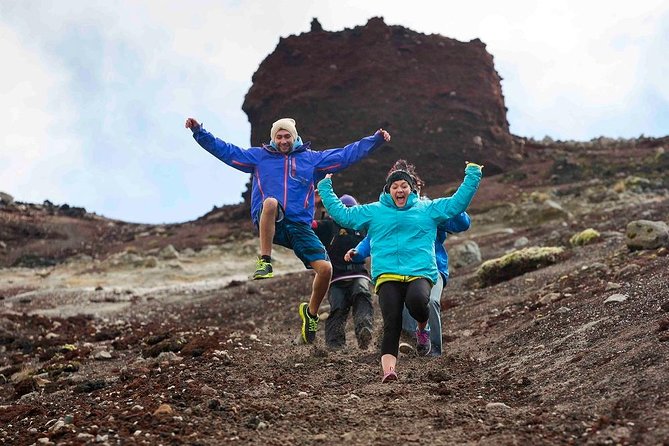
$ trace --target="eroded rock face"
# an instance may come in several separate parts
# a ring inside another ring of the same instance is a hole
[[[352,193],[363,200],[375,200],[382,188],[386,173],[396,159],[404,158],[415,164],[419,173],[429,185],[458,181],[462,178],[465,159],[485,164],[487,175],[504,171],[515,163],[518,156],[509,130],[499,76],[484,43],[477,39],[467,42],[461,42],[439,35],[425,35],[400,26],[387,26],[381,18],[372,18],[366,25],[337,32],[323,31],[320,26],[313,26],[310,32],[281,39],[274,52],[263,61],[253,77],[253,85],[247,94],[243,107],[252,125],[251,143],[256,146],[268,141],[271,124],[280,117],[296,118],[298,131],[304,141],[311,141],[314,149],[341,147],[383,127],[391,132],[393,140],[370,157],[338,175],[335,185],[338,193]]]

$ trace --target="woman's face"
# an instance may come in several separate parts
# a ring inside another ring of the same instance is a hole
[[[411,192],[411,188],[409,184],[406,180],[399,180],[394,182],[390,186],[390,193],[393,200],[396,206],[400,208],[404,207]]]

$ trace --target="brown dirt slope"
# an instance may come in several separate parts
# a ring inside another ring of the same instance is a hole
[[[400,357],[398,383],[381,385],[377,346],[363,352],[352,344],[341,352],[330,352],[323,346],[321,330],[315,346],[293,345],[299,323],[296,306],[309,295],[311,272],[287,273],[267,282],[233,281],[222,286],[176,289],[167,293],[144,294],[132,283],[123,283],[118,293],[82,289],[79,306],[91,310],[122,298],[128,304],[114,314],[65,316],[43,311],[63,299],[61,289],[51,290],[51,300],[34,297],[42,282],[36,268],[33,289],[0,282],[0,441],[7,444],[285,444],[388,444],[392,443],[473,444],[669,444],[669,368],[669,258],[666,247],[630,252],[623,241],[627,222],[638,219],[668,222],[669,200],[664,139],[586,145],[530,143],[523,166],[506,174],[485,178],[471,209],[473,229],[446,241],[450,252],[465,241],[477,242],[484,260],[496,258],[518,246],[562,246],[567,254],[557,263],[483,289],[476,286],[476,265],[455,269],[442,300],[445,354],[435,359]],[[238,226],[220,220],[220,210],[202,221],[167,229],[172,235],[149,234],[135,240],[173,238],[175,242],[207,241],[201,233],[227,234],[223,228],[236,231],[230,246],[249,242]],[[572,247],[567,240],[587,227],[599,231],[600,237],[587,246]],[[164,276],[172,281],[179,268],[168,267]],[[434,184],[433,196],[453,186]],[[239,262],[251,262],[252,252],[240,255]],[[619,302],[604,302],[614,294],[625,298]],[[5,270],[25,275],[25,267]],[[377,310],[376,334],[382,324]]]

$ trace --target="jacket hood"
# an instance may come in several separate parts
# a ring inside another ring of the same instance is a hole
[[[293,145],[293,148],[287,153],[289,154],[306,150],[310,147],[310,142],[303,143],[299,135]],[[270,152],[274,152],[281,153],[279,149],[278,149],[275,144],[273,140],[268,144],[263,144],[263,147]]]
[[[414,206],[419,199],[417,193],[411,192],[407,199],[407,201],[404,207],[400,208],[397,207],[390,193],[386,192],[382,192],[379,197],[379,202],[385,206],[401,210],[409,209]]]

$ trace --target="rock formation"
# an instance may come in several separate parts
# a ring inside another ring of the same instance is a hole
[[[513,165],[518,156],[509,130],[499,76],[484,43],[477,39],[465,43],[439,35],[425,35],[400,26],[387,26],[381,18],[371,18],[366,25],[337,32],[324,31],[317,20],[312,21],[310,32],[281,39],[274,52],[262,62],[253,77],[253,84],[246,96],[243,107],[252,125],[251,141],[254,146],[268,141],[272,121],[285,116],[295,117],[302,140],[311,141],[314,149],[341,147],[382,127],[391,131],[393,141],[371,157],[341,173],[336,182],[337,193],[352,193],[367,201],[377,198],[388,170],[397,158],[406,158],[412,162],[428,185],[460,181],[466,159],[485,164],[487,175],[503,172]]]

